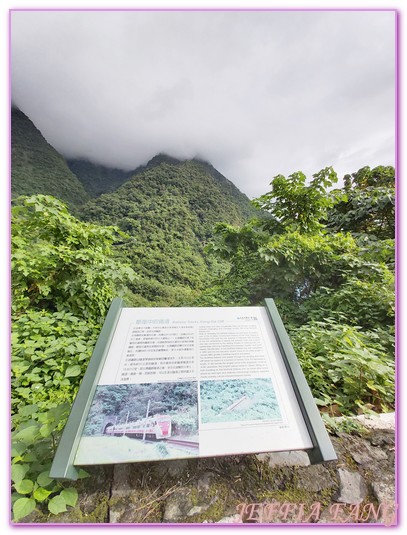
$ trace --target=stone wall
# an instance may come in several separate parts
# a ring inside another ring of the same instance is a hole
[[[337,461],[310,466],[305,452],[247,455],[202,459],[128,464],[89,468],[90,477],[76,483],[80,497],[76,507],[65,513],[47,518],[37,511],[28,521],[35,522],[130,524],[137,523],[314,523],[371,523],[394,524],[396,520],[395,493],[395,447],[394,414],[369,419],[359,417],[363,426],[353,433],[337,432],[330,436],[338,456]]]

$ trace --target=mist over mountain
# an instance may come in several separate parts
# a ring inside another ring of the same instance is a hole
[[[178,304],[188,301],[225,268],[223,263],[208,256],[205,251],[205,245],[211,237],[215,223],[222,221],[240,225],[255,212],[249,200],[234,184],[215,169],[210,163],[199,159],[181,160],[166,154],[158,154],[145,164],[132,171],[109,167],[83,159],[64,159],[45,139],[29,118],[16,108],[12,110],[12,195],[50,194],[66,202],[81,219],[103,225],[117,225],[128,237],[116,246],[117,253],[123,261],[129,262],[139,275],[138,280],[131,289],[136,303],[145,304]]]

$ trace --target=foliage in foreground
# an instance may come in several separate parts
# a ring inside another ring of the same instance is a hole
[[[73,217],[63,203],[50,196],[39,195],[18,198],[12,210],[12,284],[13,312],[18,315],[28,308],[53,311],[67,311],[95,322],[100,322],[104,317],[110,302],[117,292],[122,293],[127,283],[135,279],[135,273],[129,266],[119,265],[113,258],[112,245],[118,237],[122,239],[126,236],[115,227],[104,227],[82,222]]]
[[[392,354],[394,337],[394,332],[381,329],[366,331],[360,327],[337,323],[333,319],[305,324],[292,330],[291,339],[317,404],[326,407],[335,407],[335,411],[344,414],[351,414],[359,410],[365,411],[373,410],[380,412],[389,410],[393,406],[395,393],[394,378],[394,359]]]
[[[74,506],[77,499],[76,489],[50,479],[48,475],[61,430],[67,418],[70,406],[93,349],[104,316],[111,299],[122,292],[128,282],[136,277],[133,270],[127,266],[118,264],[113,258],[112,245],[118,234],[118,230],[83,223],[71,216],[63,203],[51,197],[39,195],[26,198],[19,198],[12,210],[12,311],[13,315],[12,348],[12,453],[13,507],[14,522],[23,519],[38,507],[53,514],[65,511],[67,506]]]

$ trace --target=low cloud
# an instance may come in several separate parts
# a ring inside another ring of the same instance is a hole
[[[161,151],[183,159],[198,156],[205,158],[249,196],[258,196],[269,189],[268,185],[274,175],[290,173],[300,169],[309,175],[330,164],[341,174],[354,171],[365,165],[394,164],[394,107],[395,59],[394,12],[331,12],[271,11],[267,12],[71,11],[15,11],[12,15],[12,97],[15,104],[29,116],[50,143],[65,156],[87,158],[99,163],[127,169],[135,168]]]

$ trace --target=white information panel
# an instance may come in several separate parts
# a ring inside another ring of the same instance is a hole
[[[81,465],[143,461],[249,453],[309,449],[313,446],[266,311],[264,307],[224,307],[220,308],[122,308],[120,315],[79,443],[74,464]]]

